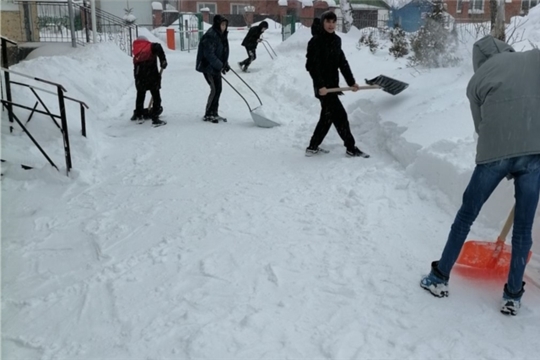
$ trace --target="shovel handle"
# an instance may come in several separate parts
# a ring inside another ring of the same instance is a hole
[[[355,89],[354,87],[341,87],[339,88],[333,88],[327,89],[327,92],[330,93],[346,91],[351,91]],[[368,86],[359,86],[358,89],[359,90],[380,89],[383,88],[377,85],[370,85]]]
[[[149,102],[148,109],[151,109],[153,104],[153,97],[151,97]],[[161,67],[159,74],[161,78],[161,76],[162,74],[164,69],[162,68]]]
[[[506,238],[513,224],[515,209],[515,203],[511,210],[498,238],[497,239],[497,243],[503,244],[506,240]]]

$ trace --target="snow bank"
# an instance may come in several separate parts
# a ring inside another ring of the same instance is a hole
[[[476,144],[474,128],[465,91],[468,82],[473,73],[470,55],[471,49],[464,47],[459,50],[464,60],[457,68],[427,69],[408,67],[406,59],[395,59],[388,54],[389,43],[383,39],[379,39],[381,47],[374,56],[366,47],[356,50],[359,30],[340,35],[343,42],[343,48],[358,83],[382,74],[410,83],[409,88],[395,97],[381,91],[361,91],[355,94],[348,93],[342,98],[347,105],[352,124],[356,124],[370,136],[359,135],[360,142],[384,147],[394,158],[398,160],[411,176],[425,181],[426,187],[437,189],[448,198],[453,206],[450,212],[456,211],[475,165],[474,160]],[[284,75],[284,79],[270,78],[266,80],[271,84],[269,93],[280,99],[283,93],[283,100],[293,98],[306,105],[313,117],[317,117],[318,103],[314,102],[309,75],[302,69],[305,62],[305,47],[311,36],[309,29],[301,29],[277,47],[281,53],[286,53],[287,60],[280,58],[275,64]],[[480,220],[489,226],[500,229],[513,203],[513,183],[504,180],[487,203],[480,216]],[[540,217],[536,227],[536,233],[540,233]],[[371,119],[369,126],[365,123],[366,117]],[[532,32],[537,27],[534,23]]]
[[[110,125],[105,119],[118,109],[114,108],[122,94],[131,94],[133,90],[133,71],[131,59],[114,44],[101,43],[67,50],[61,55],[48,55],[51,50],[58,49],[58,45],[46,46],[33,51],[29,59],[9,68],[14,71],[58,83],[63,85],[67,91],[64,95],[84,102],[90,107],[86,112],[86,121],[87,139],[81,136],[80,108],[78,103],[66,100],[66,108],[73,166],[75,176],[89,170],[93,167],[93,160],[99,159],[100,155],[105,149],[100,144],[100,140],[104,133],[103,129]],[[10,134],[6,122],[2,122],[2,146],[3,158],[14,164],[20,163],[49,170],[48,162],[22,131],[16,130],[14,134]],[[65,167],[63,141],[58,128],[50,117],[35,113],[30,122],[26,123],[27,128],[49,155],[64,174]],[[12,90],[14,102],[33,107],[37,100],[28,88],[13,86]],[[58,100],[55,95],[37,91],[51,112],[59,114]],[[12,75],[11,80],[29,84],[56,93],[56,87],[16,75]],[[28,110],[16,109],[15,113],[24,123],[29,115]],[[11,170],[17,174],[20,170],[18,165],[7,171],[7,177]],[[21,172],[18,176],[37,176],[31,172]],[[1,168],[6,169],[10,164],[4,164]]]

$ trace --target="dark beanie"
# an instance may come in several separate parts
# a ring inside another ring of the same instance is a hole
[[[321,16],[321,22],[323,22],[326,20],[333,21],[337,21],[337,17],[335,13],[331,11],[325,11]]]
[[[264,28],[268,29],[269,27],[268,22],[266,21],[262,21],[259,26],[262,28]]]

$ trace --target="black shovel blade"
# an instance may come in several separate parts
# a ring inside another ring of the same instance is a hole
[[[393,95],[397,95],[407,88],[410,84],[382,75],[381,75],[369,80],[365,79],[366,84],[371,85],[377,85],[383,88],[382,90]]]

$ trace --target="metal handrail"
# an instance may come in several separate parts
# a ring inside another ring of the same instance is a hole
[[[87,104],[79,100],[63,95],[67,90],[60,84],[47,80],[10,70],[4,67],[0,67],[6,76],[6,89],[10,89],[11,84],[27,87],[33,92],[46,111],[36,110],[37,102],[35,108],[30,108],[21,104],[17,104],[12,101],[11,96],[6,100],[2,100],[2,104],[8,108],[9,117],[11,121],[15,120],[53,166],[58,169],[25,127],[17,118],[13,111],[14,106],[30,110],[32,111],[28,120],[29,122],[34,112],[49,115],[55,124],[61,131],[64,143],[64,148],[66,165],[66,169],[68,176],[72,166],[69,139],[67,119],[65,104],[65,99],[79,103],[81,114],[81,125],[82,135],[86,137],[85,110],[89,108]],[[59,107],[60,115],[56,115],[50,112],[35,90],[43,91],[47,93],[54,94],[58,96]],[[57,93],[34,86],[18,82],[10,81],[8,74],[14,74],[40,82],[57,87]],[[61,119],[61,126],[56,122],[55,118]]]

